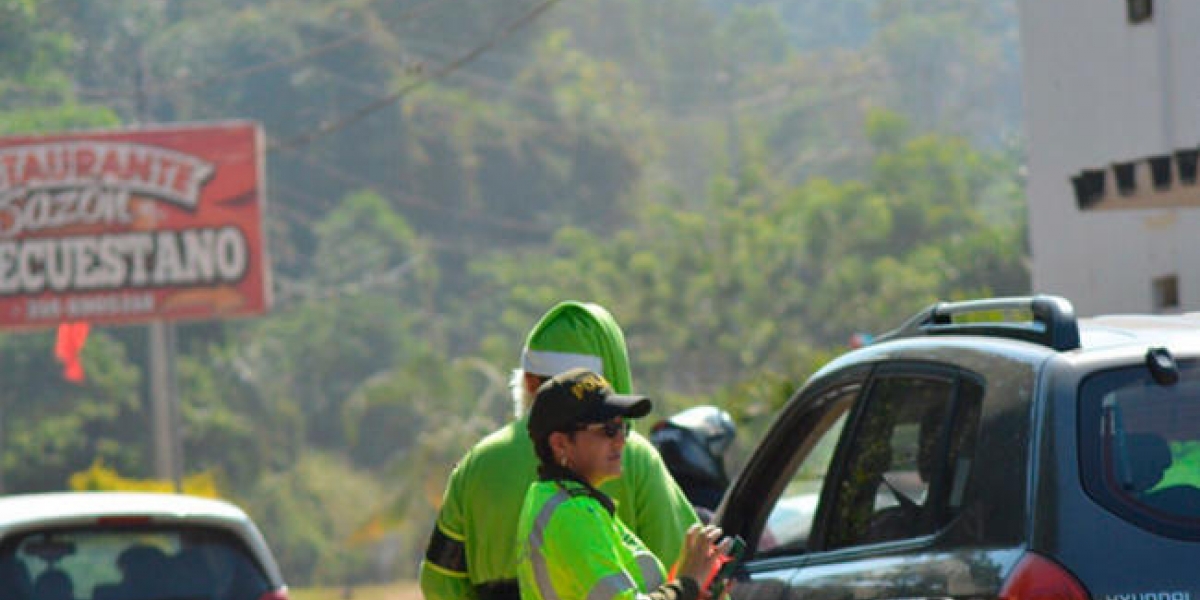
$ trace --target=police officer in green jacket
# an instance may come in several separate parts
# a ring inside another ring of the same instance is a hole
[[[554,377],[539,387],[527,427],[539,461],[539,479],[529,487],[517,527],[519,586],[522,600],[631,600],[646,597],[656,600],[694,600],[701,596],[701,584],[719,563],[716,542],[721,530],[714,526],[694,526],[687,532],[678,566],[678,578],[668,581],[663,564],[617,516],[613,500],[595,487],[622,474],[622,459],[630,419],[644,416],[652,409],[650,400],[642,396],[617,394],[604,378],[586,369],[573,369]]]
[[[513,382],[518,418],[477,443],[458,463],[450,476],[420,571],[420,584],[425,600],[510,600],[517,597],[515,540],[517,519],[528,486],[536,479],[537,461],[527,430],[526,412],[539,385],[551,376],[574,367],[586,367],[608,378],[617,392],[629,392],[632,386],[623,332],[606,309],[593,303],[570,302],[560,303],[545,314],[528,335]],[[670,565],[677,559],[685,531],[699,520],[688,500],[672,478],[654,447],[644,437],[632,432],[624,450],[622,476],[604,483],[602,490],[617,502],[619,516],[662,562]]]

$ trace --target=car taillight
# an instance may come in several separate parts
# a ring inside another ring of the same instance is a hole
[[[1034,553],[1026,553],[1021,559],[1002,587],[999,596],[999,600],[1090,600],[1090,595],[1079,581],[1061,565],[1049,559]]]
[[[282,587],[282,588],[265,592],[259,598],[259,600],[288,600],[287,587]]]

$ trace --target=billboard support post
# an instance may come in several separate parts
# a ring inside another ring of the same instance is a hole
[[[162,320],[153,320],[147,326],[148,363],[155,479],[172,481],[177,492],[182,491],[181,473],[182,457],[176,454],[180,447],[177,415],[179,400],[175,392],[174,371],[175,352],[172,325]]]

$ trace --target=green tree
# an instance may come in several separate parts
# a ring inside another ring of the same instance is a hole
[[[420,242],[403,218],[390,209],[379,196],[369,193],[354,194],[314,228],[318,239],[313,276],[286,282],[280,302],[284,305],[274,314],[256,323],[250,347],[245,354],[259,395],[294,402],[304,420],[304,439],[323,448],[343,447],[342,407],[360,383],[404,360],[409,353],[432,341],[432,336],[420,337],[418,333],[428,321],[425,314],[428,288],[436,285],[436,273],[426,261]]]
[[[388,485],[387,502],[374,512],[362,512],[350,542],[364,546],[393,542],[398,548],[390,567],[392,576],[415,577],[450,470],[473,443],[511,418],[512,408],[507,386],[507,372],[474,357],[463,357],[452,360],[430,353],[397,365],[394,370],[364,385],[360,404],[351,404],[349,411],[360,418],[347,421],[357,424],[358,442],[373,444],[388,459],[381,475]],[[388,431],[375,430],[365,420],[371,405],[391,408],[395,415],[400,404],[408,407],[405,419],[391,422],[396,427]],[[367,434],[380,437],[374,440],[366,439]]]
[[[239,496],[240,501],[271,543],[273,551],[290,584],[299,586],[314,585],[334,586],[371,576],[370,548],[353,546],[347,541],[364,514],[370,513],[381,501],[382,491],[377,480],[355,469],[337,456],[318,452],[309,452],[290,470],[264,476],[249,492]]]
[[[248,360],[232,345],[212,344],[178,353],[176,358],[180,411],[180,434],[183,446],[184,469],[186,473],[205,472],[216,476],[222,490],[248,490],[264,472],[286,468],[301,451],[298,437],[290,430],[303,430],[304,424],[295,407],[269,402],[254,384],[255,373],[251,372]]]
[[[150,464],[146,445],[138,444],[149,425],[137,394],[140,373],[126,358],[124,348],[103,331],[93,329],[81,354],[86,379],[78,385],[66,381],[53,352],[54,333],[0,334],[0,363],[6,366],[5,384],[0,392],[0,434],[4,450],[0,464],[4,491],[42,491],[64,489],[71,473],[85,470],[97,459],[125,474],[149,476]]]
[[[106,107],[80,102],[73,91],[69,57],[73,39],[70,33],[55,27],[55,3],[48,0],[7,0],[0,3],[0,135],[32,134],[74,129],[113,126],[118,122],[117,116]]]
[[[1020,292],[1028,286],[1021,258],[1021,223],[988,221],[979,198],[984,190],[1015,190],[995,182],[1016,177],[1013,163],[973,149],[962,139],[920,135],[905,141],[891,140],[891,150],[879,151],[870,181],[837,183],[818,179],[793,187],[776,182],[752,164],[740,183],[717,178],[701,211],[694,210],[695,201],[647,201],[635,229],[599,236],[571,227],[559,231],[548,254],[498,257],[479,267],[496,280],[489,289],[506,295],[506,302],[528,315],[564,297],[598,300],[610,307],[626,329],[636,376],[653,391],[664,389],[686,394],[708,391],[766,369],[789,373],[826,349],[846,344],[852,332],[884,332],[916,309],[938,298]],[[1019,193],[990,202],[1019,203]],[[521,336],[515,319],[509,336]],[[535,272],[521,267],[539,263]]]
[[[1017,131],[1020,118],[1019,50],[1015,2],[983,1],[917,3],[903,0],[878,4],[875,16],[879,29],[873,41],[875,53],[885,60],[892,85],[885,105],[901,112],[921,130],[935,130],[967,137],[995,148]]]

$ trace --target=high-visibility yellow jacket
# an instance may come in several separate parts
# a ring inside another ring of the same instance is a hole
[[[526,427],[527,419],[523,418],[509,424],[480,441],[456,466],[450,477],[426,555],[420,570],[420,584],[425,600],[473,600],[479,597],[475,586],[497,582],[515,582],[517,570],[516,544],[518,519],[527,489],[537,478],[537,460]],[[623,454],[621,477],[605,483],[600,489],[617,503],[617,514],[663,563],[670,565],[677,559],[686,530],[698,520],[693,508],[666,468],[655,448],[642,436],[633,431],[628,438]]]
[[[517,527],[519,550],[518,578],[522,600],[633,600],[636,596],[655,590],[664,583],[666,573],[661,563],[629,529],[582,483],[569,480],[537,481],[529,488]]]

